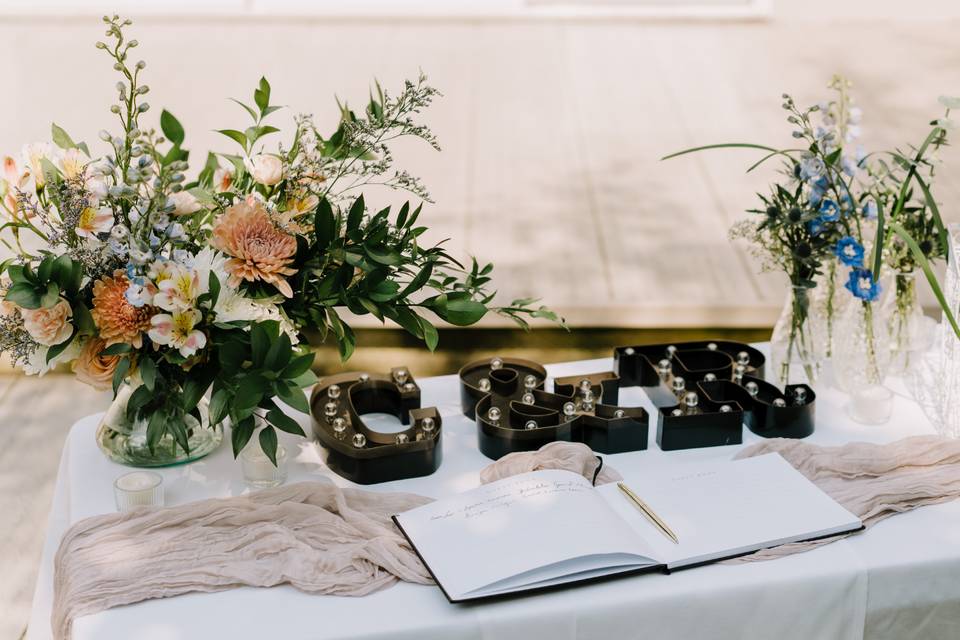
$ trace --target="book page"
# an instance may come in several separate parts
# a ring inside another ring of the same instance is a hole
[[[432,503],[397,516],[397,521],[451,599],[475,596],[486,587],[497,584],[496,591],[520,590],[528,584],[541,584],[570,573],[593,572],[609,564],[619,567],[632,563],[637,566],[659,564],[651,558],[651,549],[624,521],[615,514],[586,479],[572,472],[545,469],[497,481],[457,496]]]
[[[598,488],[613,509],[654,548],[654,553],[672,568],[728,557],[760,549],[856,529],[862,526],[859,519],[834,501],[795,469],[777,453],[735,461],[697,466],[685,465],[674,470],[660,470],[648,473],[638,472],[627,476],[624,481],[677,535],[680,544],[673,543],[648,521],[638,509],[613,484]]]

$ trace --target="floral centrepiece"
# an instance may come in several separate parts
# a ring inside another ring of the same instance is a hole
[[[158,131],[147,123],[149,89],[141,80],[146,64],[130,58],[138,44],[124,35],[130,21],[105,16],[108,41],[98,43],[121,77],[111,111],[122,125],[119,132],[100,131],[101,155],[53,124],[52,143],[29,144],[18,158],[4,155],[0,175],[0,210],[5,218],[0,240],[14,256],[1,264],[3,307],[0,317],[0,349],[27,372],[42,374],[59,363],[70,364],[78,379],[99,388],[112,388],[116,397],[97,439],[109,454],[127,446],[125,461],[140,464],[181,462],[196,455],[198,437],[230,419],[233,450],[236,456],[257,431],[260,448],[275,461],[278,430],[303,435],[300,425],[282,410],[279,401],[299,411],[309,411],[302,389],[315,381],[305,330],[336,341],[343,359],[351,356],[357,340],[338,308],[394,322],[435,349],[439,334],[424,312],[456,325],[472,325],[489,312],[504,314],[526,328],[528,317],[558,320],[554,313],[527,298],[497,307],[488,288],[492,265],[462,265],[440,246],[424,245],[420,238],[428,229],[419,221],[422,205],[368,210],[361,190],[370,185],[408,192],[428,203],[429,194],[417,178],[394,166],[390,143],[399,138],[415,138],[439,148],[430,130],[416,119],[438,93],[421,77],[393,96],[377,85],[362,115],[343,105],[334,133],[325,136],[309,116],[297,116],[292,137],[284,143],[268,144],[281,130],[265,121],[282,107],[272,104],[270,83],[261,78],[250,105],[236,100],[252,124],[220,131],[235,148],[206,154],[201,170],[191,175],[184,127],[168,110],[161,111]],[[217,434],[199,445],[208,448],[220,441]]]
[[[829,85],[836,97],[803,110],[785,93],[782,101],[798,147],[785,149],[746,143],[719,144],[682,151],[667,158],[705,149],[738,147],[763,150],[766,154],[751,169],[771,159],[781,160],[782,179],[760,198],[764,207],[752,210],[758,216],[735,225],[731,237],[747,239],[766,268],[781,270],[789,277],[793,292],[774,331],[770,349],[778,382],[789,383],[798,364],[811,381],[816,375],[816,365],[829,353],[833,358],[836,383],[851,393],[883,383],[892,348],[888,339],[891,324],[881,314],[881,267],[910,272],[920,265],[937,292],[928,264],[945,256],[946,232],[930,190],[935,162],[931,157],[945,142],[950,108],[960,105],[951,98],[940,98],[948,113],[932,123],[931,131],[919,147],[869,154],[859,144],[862,114],[849,95],[850,82],[836,75]]]

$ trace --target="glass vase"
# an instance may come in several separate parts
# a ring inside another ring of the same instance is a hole
[[[810,292],[810,315],[816,318],[815,322],[822,327],[823,335],[821,348],[824,360],[831,358],[834,339],[834,328],[844,304],[850,296],[841,295],[844,291],[837,259],[833,258],[825,261],[823,273],[816,277],[816,287]]]
[[[915,271],[895,273],[888,284],[888,293],[885,299],[882,312],[886,320],[890,337],[891,359],[890,374],[901,375],[907,371],[911,365],[911,360],[930,347],[925,318],[918,299],[917,288],[917,275]]]
[[[892,411],[892,392],[885,387],[891,356],[888,326],[877,302],[855,299],[846,306],[836,322],[834,347],[832,360],[836,386],[851,397],[847,407],[851,416],[857,421],[868,424],[881,424],[888,420]]]
[[[952,438],[960,438],[960,341],[944,313],[936,333],[934,347],[925,353],[916,356],[906,376],[907,386],[938,434]],[[943,289],[945,300],[955,317],[960,317],[960,281],[960,224],[948,224],[949,259]]]
[[[138,380],[130,380],[118,389],[118,393],[102,418],[96,433],[97,445],[109,459],[124,465],[136,467],[160,467],[181,464],[199,459],[214,451],[222,441],[222,425],[209,425],[208,399],[203,398],[198,405],[201,421],[190,415],[185,416],[188,437],[189,451],[185,451],[176,441],[171,433],[166,433],[152,450],[148,447],[147,434],[148,417],[130,420],[127,415],[127,403],[133,393],[142,383]]]
[[[800,286],[792,286],[788,292],[783,309],[774,327],[771,339],[771,374],[776,384],[783,386],[790,384],[804,383],[812,385],[816,383],[824,357],[825,328],[819,315],[811,314],[810,297],[810,289]]]

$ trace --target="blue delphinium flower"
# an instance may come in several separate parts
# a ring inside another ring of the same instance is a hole
[[[847,236],[840,239],[834,249],[834,253],[844,265],[855,267],[863,267],[864,248],[856,239],[850,236]]]
[[[807,223],[809,233],[813,236],[817,236],[824,230],[825,224],[822,218],[815,218]]]
[[[821,218],[825,221],[835,221],[839,219],[840,210],[836,202],[830,199],[825,199],[821,202],[819,210],[821,214]]]
[[[870,219],[876,219],[878,216],[878,208],[876,202],[870,199],[863,207],[863,214],[865,218]]]
[[[820,204],[824,194],[829,184],[828,180],[823,176],[822,176],[810,181],[810,187],[809,202],[811,206],[817,206]]]
[[[874,277],[871,271],[863,268],[855,268],[850,270],[848,281],[845,286],[854,296],[868,302],[873,302],[879,297],[881,290],[879,283],[875,282]]]

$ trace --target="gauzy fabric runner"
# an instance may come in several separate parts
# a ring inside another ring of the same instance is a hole
[[[390,520],[390,516],[432,501],[420,495],[341,489],[328,481],[295,484],[238,497],[206,500],[174,507],[97,516],[80,521],[66,532],[56,556],[52,626],[56,640],[68,640],[74,618],[125,604],[195,592],[213,592],[241,586],[271,586],[286,583],[309,593],[361,596],[386,587],[399,580],[425,584],[432,582],[421,562]],[[825,492],[863,520],[867,528],[886,517],[924,505],[947,501],[960,497],[960,441],[920,435],[885,445],[854,443],[838,447],[825,447],[787,439],[772,439],[746,448],[737,459],[776,451]],[[483,483],[538,469],[565,469],[579,473],[600,485],[620,478],[583,444],[550,443],[536,452],[510,454],[480,471]],[[742,562],[771,559],[836,541],[838,536],[822,540],[781,546],[727,562]]]
[[[960,441],[930,435],[909,437],[889,444],[851,443],[842,446],[826,447],[784,438],[772,439],[750,446],[737,455],[736,459],[776,452],[837,502],[859,517],[867,528],[888,517],[923,506],[949,501],[960,497]],[[732,563],[767,560],[815,548],[854,534],[850,533],[823,539],[780,546],[726,561]]]
[[[432,585],[432,578],[389,517],[427,503],[432,499],[412,494],[371,492],[357,489],[341,489],[327,480],[289,485],[236,497],[205,500],[172,507],[96,516],[78,522],[65,533],[55,558],[53,634],[57,640],[69,639],[74,618],[122,605],[194,592],[215,592],[242,586],[267,587],[287,583],[308,593],[360,596],[385,588],[399,580]],[[486,483],[502,475],[512,475],[540,468],[568,469],[592,479],[601,464],[595,454],[584,444],[553,443],[536,452],[506,457],[488,466],[481,474]]]

